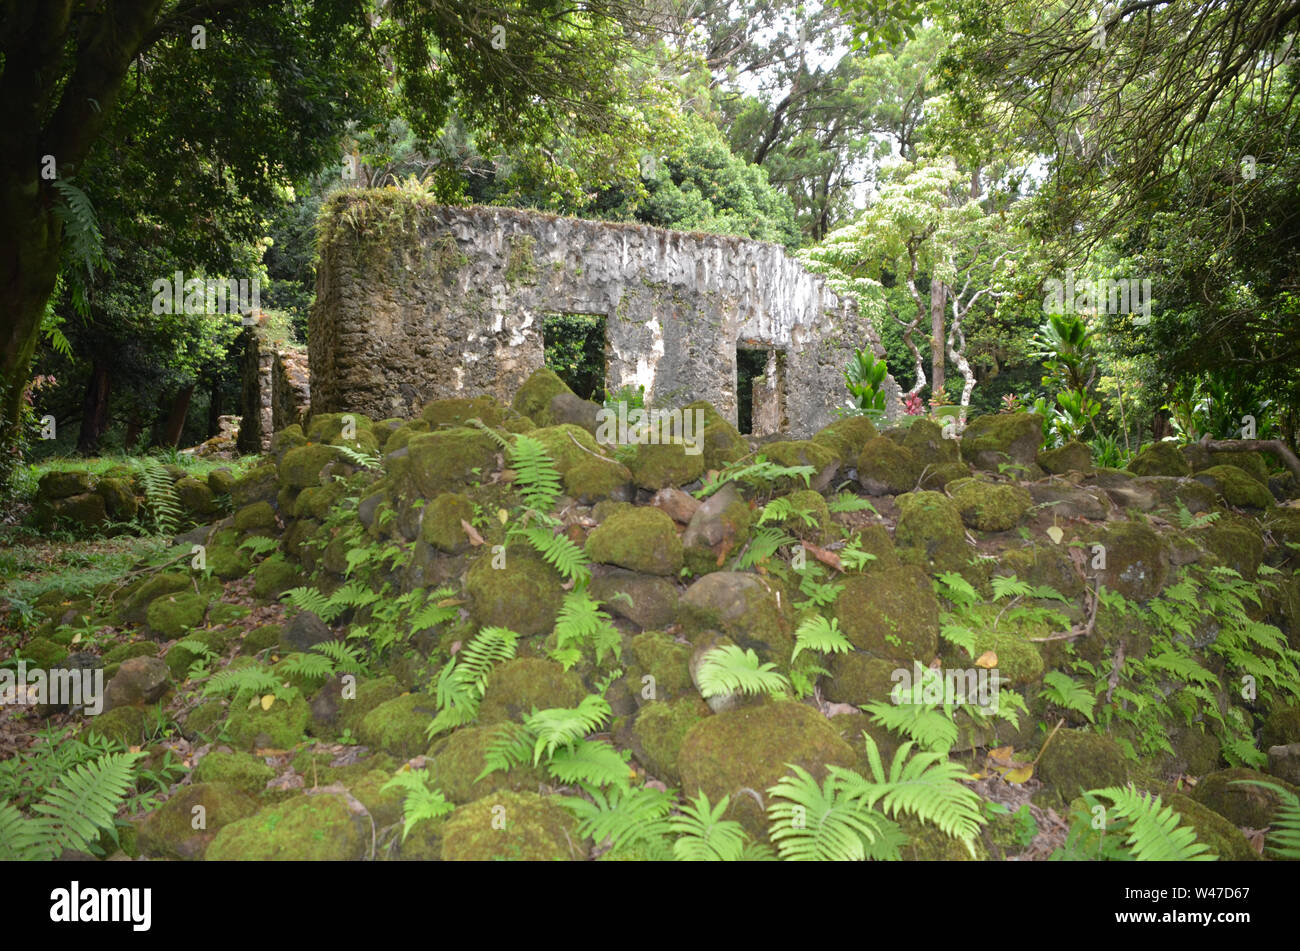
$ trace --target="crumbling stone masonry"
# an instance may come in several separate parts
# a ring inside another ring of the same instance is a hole
[[[322,219],[316,303],[310,318],[309,343],[313,412],[359,411],[375,418],[412,416],[427,400],[487,393],[506,400],[544,360],[543,323],[548,312],[604,316],[607,390],[645,385],[647,403],[665,408],[705,398],[734,424],[737,416],[737,348],[769,350],[769,374],[755,390],[755,433],[783,431],[805,438],[833,420],[833,408],[847,404],[842,372],[855,347],[869,346],[883,356],[879,337],[851,301],[840,300],[779,246],[745,239],[584,220],[495,207],[445,207],[406,192],[389,189],[342,192],[330,202]]]
[[[236,446],[243,452],[266,452],[269,448],[272,435],[287,426],[305,421],[310,409],[309,373],[306,354],[299,349],[275,343],[256,327],[243,330],[245,344],[241,402],[243,412]]]

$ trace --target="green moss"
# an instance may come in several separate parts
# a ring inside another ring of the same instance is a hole
[[[458,804],[472,802],[499,790],[523,791],[537,789],[539,784],[547,780],[543,769],[530,766],[517,766],[508,771],[497,771],[479,779],[486,765],[486,752],[499,736],[496,727],[461,727],[444,740],[439,741],[429,752],[429,766],[432,785],[441,790],[447,799]]]
[[[648,700],[666,700],[689,693],[694,689],[690,673],[690,662],[693,649],[691,645],[678,643],[672,636],[652,630],[633,637],[629,643],[633,662],[629,668],[628,676],[629,686],[638,694],[649,686],[643,679],[647,675],[653,678],[654,695]]]
[[[567,494],[580,501],[589,502],[625,493],[633,479],[630,470],[620,462],[607,456],[604,449],[587,430],[573,424],[562,424],[533,430],[528,435],[540,442],[555,462]]]
[[[1074,569],[1066,547],[1050,544],[1010,549],[1000,552],[994,574],[1011,576],[1034,585],[1045,585],[1053,588],[1069,599],[1081,598],[1083,593],[1083,583]]]
[[[411,437],[417,434],[430,432],[430,425],[425,421],[421,419],[408,421],[391,432],[384,443],[383,449],[386,454],[390,454],[407,446]]]
[[[1221,861],[1259,861],[1260,857],[1254,850],[1240,829],[1221,816],[1180,792],[1167,792],[1161,799],[1180,817],[1180,824],[1191,827],[1195,832],[1197,841],[1207,846]]]
[[[1042,420],[1034,413],[1013,413],[1009,414],[987,414],[976,417],[970,421],[961,439],[961,456],[981,469],[996,471],[999,463],[1013,462],[1025,465],[1034,464],[1042,442]]]
[[[212,700],[203,703],[191,710],[185,717],[183,723],[185,735],[192,739],[201,735],[209,739],[215,738],[226,721],[228,710],[226,704],[221,701]]]
[[[296,566],[285,560],[272,558],[261,562],[253,571],[253,592],[255,596],[265,599],[276,599],[285,591],[302,583],[302,578]]]
[[[161,596],[150,603],[146,612],[145,620],[153,635],[161,639],[173,639],[182,635],[187,629],[198,626],[204,617],[210,598],[190,591],[185,591]]]
[[[280,485],[291,489],[301,489],[321,485],[321,473],[324,467],[340,457],[336,448],[325,444],[309,444],[288,450],[278,468]]]
[[[1089,447],[1080,442],[1072,440],[1059,448],[1041,450],[1037,456],[1038,465],[1046,472],[1052,474],[1065,474],[1071,471],[1085,472],[1092,469],[1092,455]]]
[[[1087,790],[1113,786],[1124,786],[1128,780],[1128,764],[1119,745],[1110,737],[1087,730],[1061,729],[1041,752],[1035,776],[1051,786],[1062,802],[1068,802]]]
[[[136,641],[123,644],[120,644],[105,652],[102,657],[105,668],[119,664],[128,659],[141,656],[157,656],[158,650],[158,644],[151,641]]]
[[[251,630],[244,636],[241,646],[241,655],[252,655],[275,646],[279,643],[282,630],[281,626],[276,624],[269,624],[260,626]]]
[[[352,813],[345,799],[337,795],[323,794],[298,796],[283,803],[265,808],[254,816],[231,823],[220,830],[208,850],[207,859],[214,861],[354,861],[364,858],[370,846],[371,823],[368,818]]]
[[[408,443],[409,457],[404,461],[415,488],[422,497],[432,499],[443,492],[451,491],[470,483],[484,480],[495,463],[498,447],[487,434],[473,428],[457,428],[412,436]]]
[[[1224,465],[1233,466],[1245,472],[1262,485],[1268,486],[1268,467],[1261,453],[1253,451],[1222,451],[1210,453],[1209,460],[1215,465]],[[1198,471],[1208,467],[1198,466]]]
[[[1231,822],[1235,826],[1261,830],[1271,824],[1281,802],[1280,797],[1273,791],[1255,786],[1233,784],[1238,781],[1260,781],[1272,783],[1294,794],[1300,793],[1296,787],[1276,777],[1246,768],[1232,768],[1218,771],[1202,777],[1190,795],[1198,802]]]
[[[827,719],[811,707],[799,703],[776,701],[720,713],[704,718],[687,731],[677,759],[683,798],[691,798],[703,791],[714,804],[726,796],[730,797],[728,818],[738,819],[754,837],[766,839],[767,821],[762,809],[745,790],[765,791],[787,773],[790,763],[809,771],[819,782],[825,778],[827,764],[853,768],[858,757]]]
[[[362,439],[365,434],[373,435],[375,426],[372,420],[363,414],[355,412],[346,413],[329,413],[313,415],[307,427],[306,437],[309,442],[356,446],[368,451],[375,451],[377,444],[372,438],[367,445]],[[356,439],[343,439],[343,430],[348,421],[349,416]]]
[[[1129,471],[1141,476],[1186,476],[1190,474],[1191,468],[1185,456],[1173,442],[1160,441],[1149,445],[1131,459],[1127,467]]]
[[[568,386],[550,369],[543,367],[533,372],[517,391],[512,402],[512,408],[518,413],[529,418],[539,426],[550,426],[556,422],[550,410],[551,400],[557,395],[565,392],[572,393]]]
[[[739,498],[725,506],[718,516],[722,539],[716,550],[702,543],[708,538],[697,538],[696,543],[684,548],[684,564],[693,576],[697,577],[720,569],[717,556],[723,545],[728,553],[740,550],[749,539],[754,515],[748,504]]]
[[[26,660],[29,667],[47,670],[58,667],[65,661],[69,653],[67,649],[49,638],[37,636],[32,638],[23,645],[20,652]]]
[[[823,691],[827,699],[836,702],[862,705],[872,702],[888,702],[897,682],[893,677],[894,671],[899,669],[899,661],[876,657],[860,651],[851,651],[832,655],[829,661],[830,678],[824,684]]]
[[[908,843],[900,848],[901,859],[905,861],[986,861],[989,857],[981,841],[977,837],[972,844],[973,852],[960,840],[948,835],[935,826],[922,823],[912,816],[903,815],[898,820],[900,829],[908,838]]]
[[[689,454],[684,444],[640,444],[635,447],[635,452],[629,464],[634,483],[639,487],[651,491],[671,486],[683,486],[700,479],[704,474],[704,458],[702,453]]]
[[[83,470],[51,470],[42,475],[38,483],[38,498],[45,501],[60,499],[93,491],[95,487],[95,480],[91,473]]]
[[[806,513],[807,517],[813,519],[811,524],[802,514],[792,514],[782,521],[781,529],[797,538],[817,544],[824,544],[831,538],[832,526],[831,516],[825,500],[820,493],[809,489],[794,491],[786,496],[793,507],[795,513]]]
[[[671,518],[661,510],[652,507],[626,509],[612,515],[592,531],[586,542],[586,552],[593,561],[604,564],[611,564],[650,574],[676,576],[681,569],[683,556],[682,543]]]
[[[915,458],[909,450],[887,437],[880,436],[866,441],[857,458],[858,481],[865,491],[873,495],[896,495],[912,491],[920,479],[923,467]]]
[[[199,653],[177,643],[165,654],[165,661],[174,680],[180,683],[184,681],[192,664],[201,658]],[[230,638],[227,632],[220,630],[197,631],[188,638],[206,644],[215,654],[220,655],[224,650]]]
[[[534,709],[567,708],[574,707],[587,694],[578,675],[572,671],[566,671],[558,664],[552,661],[533,657],[523,657],[504,663],[493,669],[479,710],[479,723],[487,725],[508,721],[518,721]]]
[[[917,550],[923,564],[932,571],[965,571],[972,553],[965,542],[965,533],[960,512],[952,501],[940,493],[927,491],[905,493],[896,499],[900,513],[894,536],[895,546]]]
[[[108,514],[116,521],[129,521],[137,516],[139,503],[128,479],[101,478],[96,490],[104,499]]]
[[[276,771],[266,764],[264,760],[249,753],[212,751],[201,758],[193,772],[193,780],[197,783],[225,783],[245,793],[256,795],[265,789],[268,782],[276,777]]]
[[[871,419],[865,416],[849,416],[836,421],[820,431],[814,436],[812,441],[821,445],[833,452],[843,466],[855,465],[866,443],[878,437],[879,433]]]
[[[38,526],[43,530],[59,525],[70,525],[77,531],[93,529],[107,521],[107,511],[104,496],[92,492],[38,504],[36,513]]]
[[[1168,554],[1162,539],[1153,529],[1141,522],[1114,522],[1086,533],[1091,546],[1100,543],[1105,549],[1106,568],[1095,571],[1098,579],[1108,588],[1132,600],[1145,601],[1159,594],[1167,580],[1169,568]]]
[[[902,660],[918,659],[927,664],[937,649],[938,627],[938,604],[927,575],[916,566],[905,566],[866,574],[845,577],[843,588],[832,609],[845,636],[858,648],[879,656]]]
[[[683,415],[700,410],[704,412],[705,425],[703,430],[702,451],[705,470],[720,469],[728,463],[737,461],[749,453],[749,445],[734,426],[722,417],[710,403],[701,399],[682,407]]]
[[[898,567],[900,562],[888,530],[884,525],[872,524],[861,527],[855,532],[850,541],[866,553],[872,554],[876,557],[864,565],[861,571],[866,573]]]
[[[581,860],[586,857],[577,845],[581,841],[574,818],[555,801],[530,792],[500,790],[458,808],[445,822],[442,837],[442,857],[444,861],[536,861]]]
[[[205,556],[206,565],[215,575],[223,580],[230,581],[244,577],[253,568],[249,550],[223,546],[208,547]]]
[[[126,589],[119,595],[117,618],[125,625],[144,623],[148,606],[159,597],[188,588],[191,584],[190,576],[185,571],[169,571],[150,576],[136,585]]]
[[[400,696],[380,703],[360,720],[357,735],[364,745],[388,752],[402,759],[408,759],[425,750],[428,746],[427,729],[436,713],[436,702],[430,695],[413,693]]]
[[[91,718],[83,730],[87,736],[96,736],[129,746],[139,744],[143,739],[145,724],[145,710],[137,707],[117,707]]]
[[[1203,547],[1213,553],[1221,564],[1235,570],[1246,579],[1252,581],[1256,578],[1258,569],[1263,560],[1265,549],[1264,540],[1256,522],[1224,515],[1214,522],[1196,531],[1193,535]]]
[[[456,398],[436,400],[426,404],[421,412],[421,419],[428,424],[430,430],[446,427],[466,425],[470,419],[478,419],[485,425],[492,427],[500,426],[505,416],[505,408],[491,396],[487,394],[468,398]]]
[[[234,518],[234,529],[241,534],[263,530],[274,531],[277,527],[275,514],[270,504],[264,501],[259,501],[243,507],[236,512]]]
[[[191,860],[201,859],[218,832],[226,826],[255,814],[258,808],[255,800],[232,785],[210,781],[185,787],[137,824],[138,848],[143,855],[153,858]],[[201,816],[202,822],[200,830],[193,827]]]
[[[774,581],[763,582],[750,573],[716,572],[696,581],[684,595],[679,616],[688,636],[699,645],[700,636],[719,631],[741,648],[754,651],[764,661],[787,666],[794,647],[792,620],[778,605],[779,584]],[[784,605],[789,606],[788,594],[781,599]]]
[[[405,792],[397,788],[383,789],[392,776],[381,769],[369,769],[359,776],[345,781],[349,792],[367,809],[377,829],[396,824],[403,816]]]
[[[960,462],[960,453],[956,438],[945,438],[943,428],[937,423],[927,418],[918,418],[906,429],[902,443],[903,448],[907,449],[918,463],[924,466],[931,466]]]
[[[1035,682],[1042,677],[1045,667],[1044,659],[1037,645],[1012,632],[982,629],[977,634],[974,656],[978,657],[987,651],[993,651],[997,657],[997,668],[1004,680],[1015,687]]]
[[[449,553],[458,553],[469,548],[469,540],[462,523],[471,523],[474,517],[474,507],[469,498],[461,494],[443,493],[426,506],[420,523],[420,538],[441,551]]]
[[[359,732],[361,722],[368,714],[382,704],[400,696],[403,692],[403,687],[393,676],[361,680],[356,686],[355,697],[349,698],[345,696],[340,700],[339,725],[340,730],[349,729],[355,734]]]
[[[1028,491],[1020,486],[1003,483],[990,483],[975,479],[962,479],[948,485],[946,489],[959,511],[963,522],[969,527],[986,532],[997,532],[1006,531],[1016,527],[1032,505],[1032,500]]]
[[[807,440],[771,442],[763,445],[757,454],[763,455],[770,461],[783,466],[811,466],[814,470],[810,478],[812,488],[822,488],[818,483],[819,478],[830,478],[838,467],[839,460],[835,453],[824,445]],[[778,479],[774,487],[778,492],[810,487],[802,477]]]
[[[521,284],[531,285],[537,283],[538,268],[535,256],[536,238],[530,235],[513,235],[508,240],[508,251],[504,276],[508,285]]]
[[[1288,705],[1280,705],[1271,710],[1264,720],[1261,732],[1260,742],[1261,748],[1267,750],[1270,746],[1300,743],[1300,702],[1294,702]]]
[[[548,633],[553,626],[563,598],[562,577],[529,548],[513,546],[504,552],[486,551],[471,567],[466,577],[466,590],[472,602],[474,619],[482,626],[502,626],[524,636]],[[500,564],[504,555],[504,568],[496,568],[493,564]]]
[[[259,703],[250,708],[237,706],[231,713],[228,725],[228,732],[234,745],[242,750],[276,749],[290,749],[302,740],[310,719],[310,707],[300,695],[289,701],[276,700],[268,711],[263,709]]]
[[[232,501],[236,508],[241,508],[257,501],[271,501],[275,499],[279,487],[277,467],[271,463],[246,472],[235,481],[230,492]]]
[[[222,468],[223,469],[215,469],[208,473],[208,486],[216,496],[230,495],[236,478],[230,470]]]
[[[1275,501],[1267,486],[1260,483],[1245,471],[1235,466],[1219,464],[1199,471],[1193,476],[1196,480],[1211,487],[1222,496],[1229,505],[1265,509],[1272,507]]]
[[[673,701],[648,703],[640,709],[632,730],[639,748],[639,754],[648,772],[673,786],[678,785],[681,780],[677,765],[682,744],[689,730],[709,713],[708,707],[697,697],[682,697]]]

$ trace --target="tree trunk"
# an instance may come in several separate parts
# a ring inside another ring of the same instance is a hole
[[[930,299],[932,372],[931,379],[931,399],[940,399],[944,396],[945,373],[945,328],[944,311],[947,289],[943,282],[931,277]]]
[[[143,427],[139,406],[136,405],[132,407],[128,421],[124,438],[124,449],[128,452],[132,451]]]
[[[191,399],[196,386],[192,383],[180,389],[171,402],[161,435],[161,444],[165,446],[177,447],[181,439]]]
[[[84,455],[93,455],[98,452],[100,441],[107,426],[108,418],[108,404],[111,382],[107,368],[96,359],[93,364],[84,399],[81,424],[77,447],[77,453]]]
[[[219,419],[223,410],[221,383],[219,379],[213,379],[209,385],[209,405],[207,431],[206,435],[210,438],[219,432]]]

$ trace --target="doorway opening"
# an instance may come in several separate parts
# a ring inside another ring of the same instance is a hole
[[[568,313],[549,313],[543,315],[543,339],[546,367],[554,371],[578,397],[601,403],[605,400],[606,362],[606,317],[602,314]]]
[[[772,348],[738,346],[736,354],[737,378],[737,428],[741,434],[759,436],[769,435],[782,431],[785,421],[784,353]]]

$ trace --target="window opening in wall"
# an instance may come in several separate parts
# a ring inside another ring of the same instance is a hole
[[[579,397],[601,403],[605,398],[606,360],[606,317],[601,314],[567,313],[543,314],[543,340],[546,366],[555,372]]]

